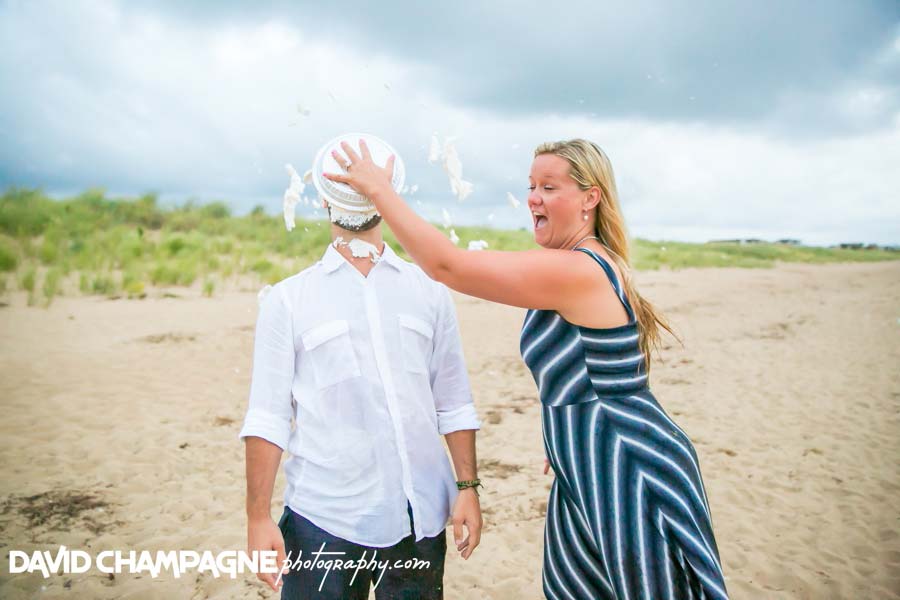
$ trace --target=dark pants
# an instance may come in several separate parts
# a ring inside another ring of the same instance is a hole
[[[278,525],[284,537],[286,553],[292,562],[299,560],[301,564],[292,566],[290,572],[283,576],[282,600],[344,600],[367,600],[370,586],[375,586],[376,600],[442,600],[444,561],[446,550],[446,535],[443,531],[436,536],[416,542],[413,533],[393,546],[377,548],[356,544],[331,535],[300,515],[286,507]],[[412,532],[413,515],[408,505]],[[346,567],[349,561],[354,563],[352,567]]]

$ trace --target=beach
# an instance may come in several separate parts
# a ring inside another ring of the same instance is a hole
[[[781,264],[769,269],[718,268],[636,272],[637,287],[667,315],[683,339],[683,346],[670,338],[652,368],[651,384],[658,401],[692,439],[698,453],[728,588],[733,598],[836,599],[900,598],[900,261],[850,264]],[[83,574],[8,574],[8,550],[54,550],[61,545],[95,554],[103,550],[243,550],[246,546],[243,445],[237,437],[246,408],[257,305],[256,289],[221,289],[208,299],[198,286],[151,291],[141,300],[58,296],[48,308],[28,307],[23,292],[8,293],[0,310],[0,433],[4,442],[0,450],[0,595],[4,598],[263,598],[278,597],[252,575],[219,578],[192,572],[181,577],[120,574],[112,578],[93,569]],[[468,562],[449,554],[445,574],[446,598],[540,599],[543,523],[552,475],[544,475],[539,403],[534,381],[519,357],[518,338],[524,311],[453,294],[477,409],[482,420],[478,449],[485,527],[481,544]],[[272,507],[276,518],[281,513],[284,479],[279,471]]]

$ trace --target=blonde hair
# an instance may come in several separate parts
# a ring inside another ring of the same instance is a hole
[[[639,331],[639,345],[645,358],[646,368],[649,373],[651,353],[654,349],[658,350],[661,342],[661,329],[664,329],[680,341],[663,315],[636,291],[631,274],[628,237],[618,200],[618,196],[611,162],[599,146],[583,138],[563,141],[542,143],[535,150],[534,155],[553,154],[566,160],[570,166],[570,175],[584,192],[596,186],[601,190],[600,200],[595,210],[595,234],[619,268],[625,293],[635,314]]]

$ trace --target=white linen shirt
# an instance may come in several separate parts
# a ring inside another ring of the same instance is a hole
[[[354,543],[376,547],[391,546],[410,534],[407,498],[413,511],[416,541],[444,531],[457,493],[454,476],[440,435],[458,430],[479,428],[461,346],[453,303],[446,286],[429,279],[419,267],[401,260],[385,242],[382,257],[365,278],[330,244],[320,262],[274,285],[260,306],[256,327],[249,405],[239,437],[257,436],[287,450],[285,504],[331,534]]]

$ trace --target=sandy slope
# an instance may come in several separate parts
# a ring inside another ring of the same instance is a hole
[[[640,273],[641,291],[667,312],[685,338],[685,348],[674,344],[654,366],[653,388],[660,401],[694,440],[701,462],[729,588],[734,598],[900,598],[900,262],[826,266],[784,265],[768,270],[727,269]],[[55,549],[58,543],[96,553],[105,549],[244,549],[243,450],[236,437],[245,408],[256,307],[255,292],[232,292],[210,299],[182,290],[183,298],[108,301],[96,298],[61,298],[48,309],[26,308],[20,295],[0,311],[0,548],[0,596],[7,598],[244,598],[271,597],[253,578],[233,580],[191,575],[181,578],[120,575],[113,581],[96,571],[70,576],[8,575],[7,550]],[[518,333],[524,311],[457,296],[456,300],[478,407],[485,424],[478,440],[487,528],[481,546],[469,562],[449,556],[446,577],[447,598],[540,598],[541,540],[549,477],[541,474],[543,458],[535,387],[518,355]],[[59,532],[47,524],[31,527],[19,510],[22,496],[49,492],[89,491],[110,505],[78,514]],[[279,475],[275,505],[279,504],[283,481]]]

